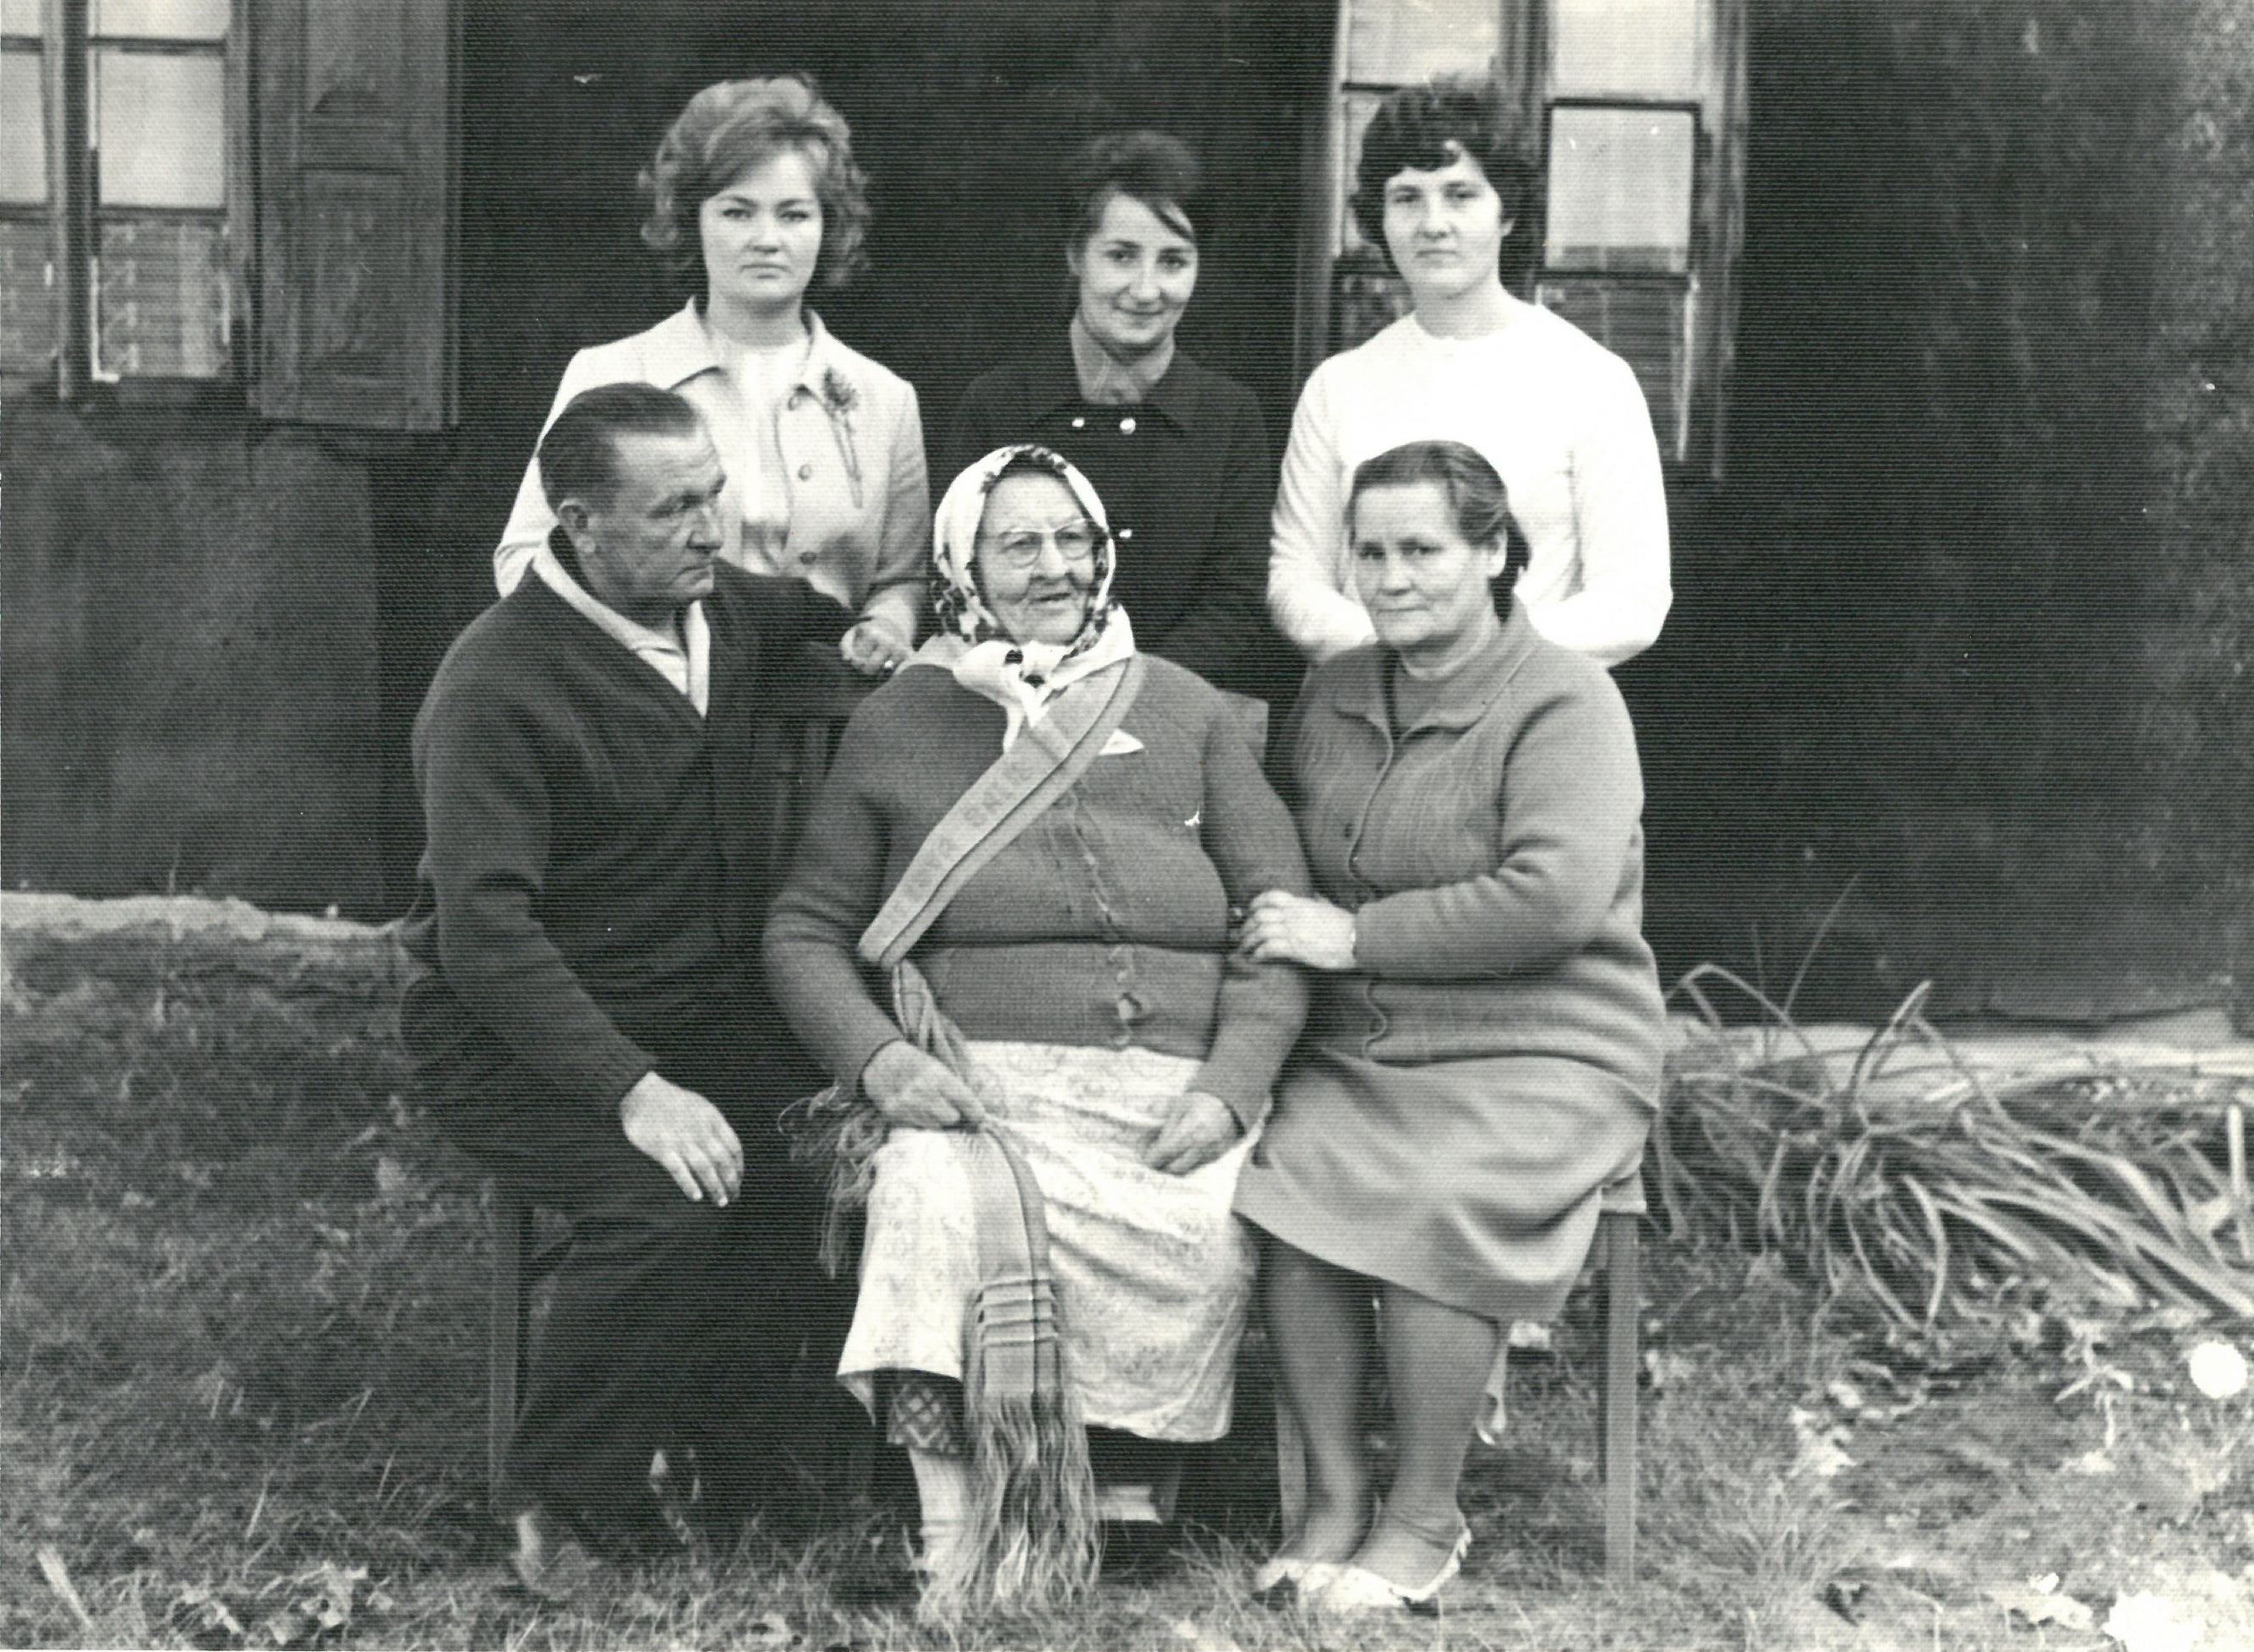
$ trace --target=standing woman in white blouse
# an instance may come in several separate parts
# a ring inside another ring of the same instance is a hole
[[[752,570],[801,578],[861,615],[840,644],[844,659],[870,676],[884,673],[914,651],[931,531],[928,486],[917,393],[902,378],[836,340],[804,301],[813,282],[840,287],[860,265],[870,214],[865,176],[853,161],[848,124],[807,77],[793,74],[721,82],[696,94],[666,134],[639,184],[650,208],[641,237],[699,289],[684,308],[643,333],[578,352],[568,366],[549,418],[591,386],[639,380],[681,393],[704,415],[726,470],[724,559]],[[556,525],[530,466],[494,561],[499,590],[512,591]]]
[[[1296,409],[1272,523],[1268,601],[1277,628],[1314,663],[1373,640],[1373,623],[1354,592],[1345,524],[1348,482],[1362,462],[1410,441],[1452,438],[1477,449],[1502,474],[1531,558],[1516,589],[1534,627],[1550,640],[1614,667],[1655,641],[1671,603],[1665,498],[1656,442],[1642,393],[1629,366],[1564,319],[1512,295],[1502,277],[1506,262],[1523,269],[1532,235],[1533,177],[1499,100],[1481,86],[1444,82],[1398,90],[1376,112],[1362,143],[1353,207],[1365,238],[1380,246],[1408,286],[1414,309],[1360,346],[1328,359],[1310,377]]]

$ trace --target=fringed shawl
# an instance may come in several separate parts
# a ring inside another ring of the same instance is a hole
[[[1095,1487],[1077,1393],[1070,1379],[1038,1183],[1002,1130],[993,1124],[956,1133],[975,1193],[979,1285],[966,1314],[964,1398],[975,1490],[972,1536],[956,1573],[931,1578],[926,1605],[943,1619],[976,1607],[1061,1606],[1093,1584],[1097,1557]],[[864,962],[887,973],[894,1018],[907,1040],[974,1083],[966,1044],[907,956],[956,892],[1077,780],[1124,721],[1145,675],[1142,661],[1130,653],[1066,685],[931,831],[856,947]],[[830,1161],[830,1187],[822,1259],[833,1274],[842,1266],[847,1213],[864,1204],[886,1125],[872,1106],[836,1084],[797,1109],[798,1153]]]

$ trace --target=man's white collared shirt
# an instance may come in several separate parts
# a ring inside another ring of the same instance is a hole
[[[689,701],[701,718],[708,712],[710,681],[710,637],[702,600],[690,603],[682,612],[676,629],[665,632],[640,625],[600,602],[565,570],[551,549],[544,545],[536,551],[533,565],[537,576],[563,600],[653,669]]]

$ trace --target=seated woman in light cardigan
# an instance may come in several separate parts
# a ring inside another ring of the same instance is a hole
[[[641,334],[578,352],[566,369],[550,420],[582,390],[601,383],[639,380],[678,392],[699,409],[726,470],[724,559],[752,571],[801,578],[861,616],[839,645],[844,660],[872,676],[903,662],[913,650],[923,602],[929,526],[928,486],[918,396],[906,381],[835,339],[804,301],[811,284],[839,287],[862,265],[870,206],[845,121],[808,79],[788,75],[717,83],[694,96],[667,133],[640,183],[650,207],[642,238],[698,289],[683,309]],[[510,592],[556,524],[529,466],[494,562],[500,592]]]
[[[1601,666],[1540,637],[1509,591],[1506,491],[1494,467],[1465,444],[1425,441],[1378,454],[1355,472],[1346,514],[1356,586],[1377,636],[1316,668],[1299,697],[1288,750],[1288,786],[1319,894],[1256,896],[1241,937],[1247,956],[1315,971],[1306,1037],[1279,1086],[1278,1111],[1238,1186],[1236,1209],[1269,1236],[1266,1308],[1287,1403],[1306,1442],[1307,1516],[1254,1581],[1263,1591],[1292,1583],[1318,1608],[1351,1613],[1428,1606],[1460,1564],[1471,1534],[1457,1503],[1458,1480],[1504,1326],[1556,1315],[1586,1258],[1607,1186],[1630,1205],[1660,1082],[1664,1012],[1652,955],[1642,936],[1642,786],[1634,733],[1620,694]],[[1372,1293],[1382,1302],[1382,1353],[1396,1422],[1396,1469],[1381,1505],[1375,1497],[1357,1415],[1374,1338]]]

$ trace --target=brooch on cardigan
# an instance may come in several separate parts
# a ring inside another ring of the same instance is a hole
[[[830,422],[846,471],[852,502],[857,510],[864,505],[864,494],[862,472],[853,437],[851,415],[859,403],[859,392],[834,366],[825,370],[821,387],[821,402]]]

